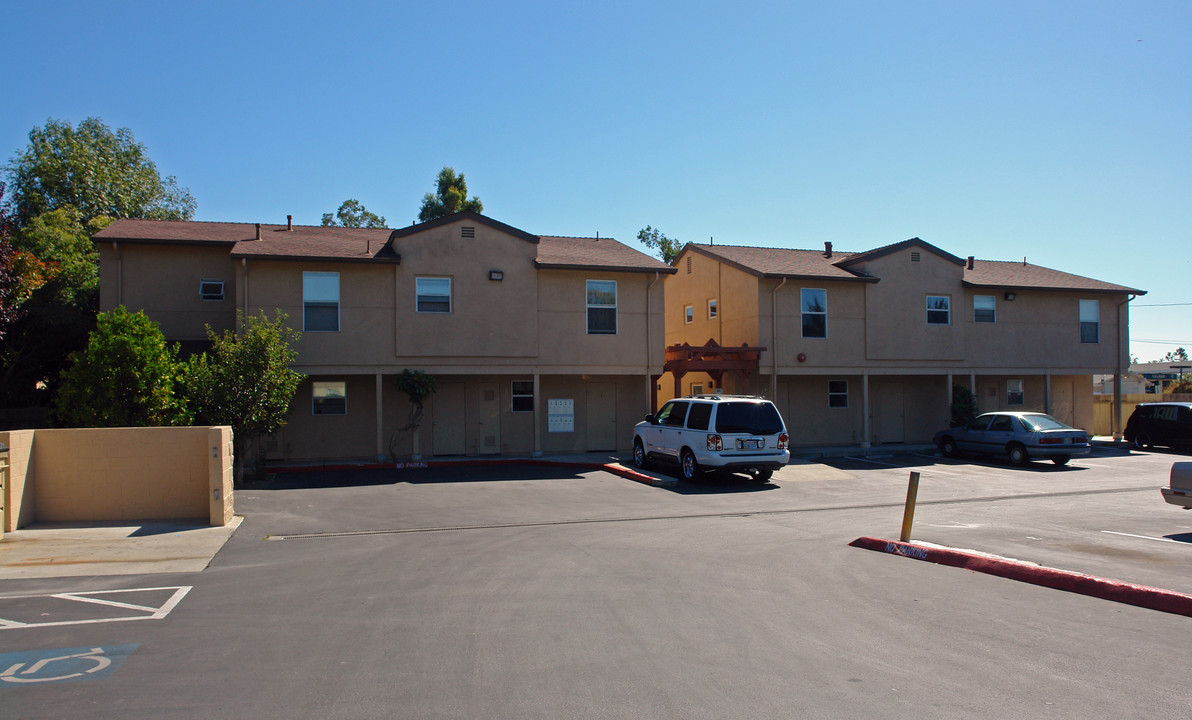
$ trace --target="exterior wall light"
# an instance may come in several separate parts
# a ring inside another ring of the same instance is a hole
[[[491,270],[489,273],[489,279],[492,281],[503,281],[503,272],[498,270]]]
[[[1011,301],[1015,300],[1016,296],[1015,292],[1006,292],[1004,295],[1004,299],[1007,301]]]

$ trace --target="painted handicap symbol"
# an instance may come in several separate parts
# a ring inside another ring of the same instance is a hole
[[[102,677],[109,674],[139,646],[135,644],[118,646],[65,649],[3,654],[0,658],[0,681],[0,688],[6,685],[57,682]]]

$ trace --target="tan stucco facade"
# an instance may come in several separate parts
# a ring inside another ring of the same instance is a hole
[[[977,395],[980,411],[1011,409],[1045,411],[1078,427],[1093,429],[1092,375],[1113,372],[1127,350],[1127,294],[1101,291],[975,287],[966,282],[966,265],[924,243],[877,255],[851,267],[855,278],[768,276],[717,258],[713,247],[702,253],[689,247],[675,262],[678,273],[667,278],[667,344],[704,345],[710,338],[724,346],[764,346],[755,375],[750,378],[749,392],[773,397],[792,430],[792,445],[862,445],[927,441],[949,422],[952,385],[966,386]],[[826,300],[826,336],[803,337],[801,296],[804,289],[822,291]],[[1097,301],[1099,316],[1097,343],[1081,342],[1080,301]],[[680,380],[682,393],[716,388],[710,376],[691,372]],[[928,295],[949,299],[946,323],[928,323]],[[974,296],[994,305],[993,322],[975,322]],[[703,310],[707,297],[718,297],[720,319],[709,319]],[[742,392],[740,380],[728,373],[723,379],[724,392]],[[672,396],[673,381],[669,374],[660,382],[660,402]],[[693,320],[687,323],[686,306],[695,308]]]
[[[285,312],[289,325],[300,332],[295,369],[308,377],[297,392],[285,427],[257,449],[273,460],[369,459],[628,450],[634,425],[650,408],[650,377],[661,373],[665,338],[663,278],[671,268],[618,244],[609,263],[588,246],[606,247],[615,241],[585,241],[575,262],[543,262],[538,238],[470,213],[457,220],[394,231],[388,240],[361,242],[357,255],[306,256],[263,251],[294,236],[277,227],[235,246],[140,242],[100,242],[103,307],[115,307],[118,296],[130,310],[144,309],[171,340],[204,337],[201,326],[232,327],[237,309],[247,314]],[[304,276],[316,272],[337,282],[336,328],[310,328],[304,316]],[[411,404],[396,388],[396,376],[406,369],[426,372],[436,379],[437,392],[428,399],[420,428],[408,432]],[[589,332],[588,282],[615,288],[613,332]],[[429,279],[451,289],[447,312],[420,311],[418,295],[419,279]],[[317,413],[312,393],[330,383],[344,391],[343,412]],[[198,300],[199,276],[227,278],[227,301],[218,304]]]

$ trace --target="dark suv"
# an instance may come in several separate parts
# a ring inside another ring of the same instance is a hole
[[[1146,448],[1155,445],[1183,448],[1192,447],[1192,403],[1175,402],[1139,403],[1128,420],[1124,433],[1125,440],[1140,448]]]

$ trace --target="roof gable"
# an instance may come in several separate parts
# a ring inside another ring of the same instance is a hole
[[[539,237],[476,212],[465,210],[432,220],[393,230],[389,236],[389,242],[395,239],[409,236],[456,222],[469,221],[484,225],[499,231],[532,243],[539,243]]]
[[[768,248],[741,246],[707,245],[688,243],[680,253],[680,258],[687,252],[697,253],[729,265],[754,276],[801,279],[823,279],[849,281],[876,282],[876,278],[869,277],[839,265],[839,259],[852,257],[853,253],[848,253],[780,248]]]
[[[895,253],[913,247],[918,247],[957,265],[965,265],[964,260],[918,238],[918,236],[901,242],[881,247],[840,260],[836,264],[842,267],[846,267]]]

